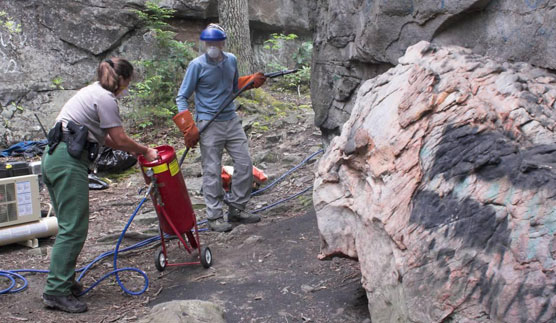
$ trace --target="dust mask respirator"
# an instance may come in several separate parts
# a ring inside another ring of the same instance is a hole
[[[219,57],[221,52],[219,48],[215,46],[209,46],[207,49],[207,53],[210,58],[215,59]]]

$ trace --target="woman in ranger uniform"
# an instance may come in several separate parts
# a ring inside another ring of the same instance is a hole
[[[43,295],[43,302],[48,307],[68,312],[83,312],[87,310],[87,305],[75,297],[82,293],[82,285],[75,280],[75,272],[76,262],[86,239],[89,219],[88,170],[89,163],[94,159],[100,146],[104,145],[134,154],[143,154],[147,160],[151,161],[157,158],[157,150],[140,144],[128,137],[123,128],[117,100],[118,95],[128,87],[133,74],[133,67],[127,60],[120,58],[112,58],[101,62],[97,70],[98,81],[81,89],[64,105],[56,119],[56,124],[48,134],[48,145],[42,159],[42,173],[57,217],[59,230],[52,251],[48,277]]]

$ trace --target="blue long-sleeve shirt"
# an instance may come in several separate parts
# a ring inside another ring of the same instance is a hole
[[[188,109],[187,101],[194,92],[195,94],[195,106],[196,120],[210,120],[224,101],[233,92],[237,92],[238,77],[237,60],[233,53],[223,52],[223,60],[219,62],[214,61],[206,54],[201,55],[190,62],[187,69],[176,99],[178,110],[180,112]],[[235,105],[232,101],[215,120],[228,120],[236,118]]]

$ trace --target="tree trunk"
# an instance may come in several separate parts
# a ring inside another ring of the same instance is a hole
[[[251,45],[248,8],[248,0],[219,0],[218,5],[219,19],[220,23],[227,33],[226,50],[236,55],[238,59],[238,67],[240,76],[253,73],[255,66],[253,52]]]

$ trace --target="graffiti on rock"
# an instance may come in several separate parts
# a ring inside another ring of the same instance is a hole
[[[435,160],[429,175],[431,179],[441,173],[447,178],[475,174],[480,178],[486,181],[493,181],[505,177],[516,187],[531,190],[547,189],[552,191],[556,190],[556,144],[542,145],[526,148],[521,148],[518,142],[511,135],[495,131],[482,131],[475,127],[466,126],[460,127],[447,126],[435,156]],[[456,147],[467,147],[464,149],[453,149]]]
[[[494,300],[510,282],[506,282],[502,276],[488,270],[489,264],[477,256],[475,251],[482,250],[492,261],[490,266],[500,267],[507,252],[512,251],[519,262],[537,261],[547,268],[554,266],[554,260],[546,249],[556,229],[556,212],[551,198],[556,194],[556,144],[525,147],[524,140],[500,131],[484,130],[467,125],[459,127],[449,126],[445,129],[436,151],[433,164],[427,175],[431,181],[437,176],[441,176],[455,184],[452,190],[441,194],[431,190],[421,189],[414,195],[410,222],[419,225],[427,232],[437,233],[429,243],[427,252],[432,258],[422,262],[433,262],[443,270],[438,270],[441,277],[422,277],[425,282],[431,284],[444,284],[453,274],[450,268],[450,258],[470,256],[467,273],[468,281],[476,282],[471,291],[462,289],[469,298],[479,294],[480,302],[493,310],[490,314],[496,317],[505,317],[511,308],[520,307],[523,323],[534,316],[539,322],[551,305],[548,297],[540,313],[527,313],[526,300],[536,296],[551,293],[555,286],[547,284],[538,290],[532,290],[518,286],[504,291],[515,294],[509,303],[500,309]],[[460,241],[462,248],[457,255],[437,240],[444,238],[450,241]],[[483,181],[485,189],[478,197],[473,178]],[[516,210],[522,214],[518,221],[512,213]],[[431,156],[427,153],[420,156]],[[525,281],[518,284],[524,285]]]
[[[25,46],[26,40],[26,36],[19,32],[20,33],[7,32],[0,29],[0,73],[8,74],[20,72],[19,66],[16,60],[15,55],[8,55],[11,53],[15,52],[20,48]]]

